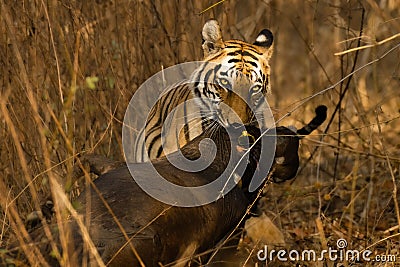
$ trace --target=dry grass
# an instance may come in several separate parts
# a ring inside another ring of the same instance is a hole
[[[302,141],[301,153],[302,163],[300,173],[294,182],[269,186],[263,202],[267,203],[265,211],[282,230],[290,247],[318,250],[344,237],[352,249],[369,249],[378,254],[397,254],[397,263],[370,263],[370,266],[399,266],[400,236],[399,194],[400,132],[399,116],[400,54],[398,35],[400,31],[400,14],[396,0],[378,1],[373,0],[359,1],[328,0],[318,1],[260,1],[228,0],[206,10],[218,1],[60,1],[53,0],[10,1],[0,0],[0,120],[0,204],[0,247],[6,247],[17,238],[28,257],[31,265],[41,265],[42,255],[27,245],[30,240],[24,225],[27,214],[34,210],[50,195],[55,199],[57,219],[59,223],[72,213],[75,217],[71,202],[81,191],[72,178],[72,172],[77,156],[92,152],[118,160],[122,160],[121,126],[125,110],[130,99],[142,82],[161,69],[182,62],[201,59],[201,27],[208,18],[215,18],[220,22],[225,39],[238,38],[251,42],[262,28],[269,28],[275,33],[275,51],[272,61],[272,94],[270,103],[278,112],[278,118],[293,110],[290,116],[283,119],[279,124],[299,126],[311,117],[315,106],[322,103],[329,107],[329,121],[320,133]],[[54,251],[54,255],[66,266],[73,266],[73,259]],[[67,248],[69,240],[61,238],[62,247]],[[340,57],[333,54],[342,51],[348,51]],[[367,46],[362,49],[349,51],[360,46]],[[4,257],[4,250],[0,250],[0,257]],[[51,236],[48,226],[46,235]],[[90,249],[90,238],[86,239]]]

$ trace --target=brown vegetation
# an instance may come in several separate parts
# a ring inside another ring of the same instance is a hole
[[[302,140],[300,171],[295,181],[269,186],[262,202],[264,211],[283,232],[288,248],[320,250],[334,244],[338,238],[345,238],[352,249],[369,249],[376,254],[395,254],[399,265],[400,237],[399,185],[400,139],[399,109],[400,65],[399,35],[400,29],[400,11],[396,0],[357,0],[289,1],[267,0],[263,1],[227,0],[209,9],[216,1],[58,1],[54,0],[12,1],[0,0],[0,140],[0,229],[0,247],[6,247],[17,238],[32,264],[40,264],[42,257],[35,249],[22,245],[30,242],[24,224],[25,218],[51,195],[55,201],[56,219],[59,223],[68,216],[79,220],[71,205],[82,189],[72,180],[73,168],[81,154],[94,153],[122,161],[121,127],[125,110],[130,99],[142,82],[161,69],[182,62],[201,59],[201,27],[208,18],[216,18],[220,23],[225,39],[237,38],[251,42],[262,28],[268,28],[275,34],[270,104],[276,111],[279,124],[300,126],[312,116],[315,107],[322,103],[328,106],[328,121],[320,133]],[[338,56],[333,54],[364,45],[373,45]],[[254,247],[243,240],[243,244],[246,258]],[[70,266],[70,259],[53,253],[66,266]],[[370,266],[399,266],[394,263],[387,264],[374,262]],[[6,250],[0,250],[0,258],[6,258]],[[89,237],[84,237],[90,249]],[[61,239],[64,247],[69,241]]]

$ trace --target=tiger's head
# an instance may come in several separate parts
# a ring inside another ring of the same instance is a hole
[[[273,41],[273,35],[269,30],[265,29],[260,32],[253,44],[238,40],[223,41],[220,26],[216,20],[211,20],[206,22],[202,31],[203,41],[204,62],[200,68],[194,73],[194,79],[201,82],[196,82],[193,91],[197,103],[205,116],[205,117],[215,119],[225,126],[231,125],[235,123],[251,124],[256,121],[255,114],[262,114],[265,105],[261,104],[265,101],[265,97],[271,92],[270,83],[270,66],[269,61],[273,51],[272,45]]]

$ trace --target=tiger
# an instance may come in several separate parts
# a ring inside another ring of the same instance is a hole
[[[217,21],[212,19],[205,23],[202,30],[203,41],[202,45],[203,53],[203,60],[199,67],[193,71],[189,80],[184,80],[177,83],[161,97],[151,110],[144,127],[139,134],[135,146],[135,162],[142,162],[158,158],[178,150],[203,132],[209,127],[219,124],[225,127],[239,123],[244,125],[259,124],[258,116],[262,116],[260,128],[271,125],[272,116],[266,113],[267,108],[265,101],[266,97],[271,94],[270,77],[270,61],[273,51],[273,34],[269,29],[263,29],[252,44],[239,40],[233,40],[223,41],[221,29]],[[166,122],[168,115],[175,111],[175,118],[182,118],[183,122],[179,125],[171,119],[168,126]],[[179,112],[174,110],[178,106],[182,107]]]

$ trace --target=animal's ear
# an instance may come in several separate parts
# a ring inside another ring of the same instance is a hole
[[[253,44],[263,48],[265,56],[269,59],[271,57],[273,50],[272,43],[273,45],[273,35],[271,31],[267,29],[263,29],[258,35],[254,43]]]
[[[222,39],[222,35],[220,27],[217,21],[215,20],[209,20],[204,24],[202,32],[203,42],[202,46],[204,54],[204,58],[206,58],[218,52],[225,47]]]

